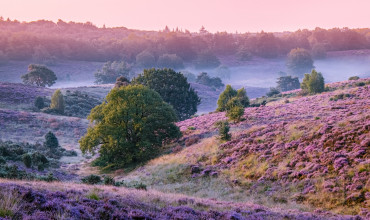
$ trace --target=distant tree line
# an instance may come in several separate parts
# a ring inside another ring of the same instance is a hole
[[[273,58],[280,56],[286,56],[293,48],[302,48],[308,50],[315,57],[320,58],[325,56],[326,51],[335,51],[361,49],[370,49],[370,28],[359,29],[335,28],[327,30],[319,28],[312,30],[300,30],[293,32],[271,33],[264,32],[254,33],[234,33],[220,32],[212,34],[204,28],[197,33],[191,33],[187,30],[183,31],[178,30],[174,31],[167,29],[159,32],[131,30],[123,27],[119,28],[98,28],[89,22],[85,23],[65,22],[61,20],[55,23],[50,21],[41,20],[27,23],[23,22],[7,20],[0,17],[0,63],[9,60],[34,60],[34,62],[43,63],[52,62],[56,59],[91,61],[101,61],[124,60],[130,63],[138,63],[146,68],[159,67],[181,68],[184,62],[192,62],[196,68],[218,67],[219,63],[216,56],[229,55],[236,55],[239,60],[247,60],[254,56]],[[167,65],[170,59],[171,66]]]

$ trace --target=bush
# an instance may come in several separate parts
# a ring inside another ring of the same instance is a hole
[[[32,164],[35,166],[37,166],[37,168],[39,171],[43,171],[47,166],[49,162],[49,160],[45,157],[46,156],[38,152],[33,152],[31,156],[32,160]]]
[[[52,96],[51,101],[50,107],[51,109],[56,111],[61,114],[65,113],[64,112],[65,106],[64,98],[60,90],[61,89],[57,89]]]
[[[197,76],[196,82],[200,84],[206,85],[207,86],[216,88],[220,88],[224,87],[224,85],[219,77],[209,77],[207,73],[203,72]]]
[[[27,168],[31,168],[32,164],[32,158],[30,154],[25,154],[22,159],[23,159],[23,162]]]
[[[114,186],[115,185],[115,181],[112,177],[106,176],[105,176],[103,180],[103,184],[106,185],[113,185]]]
[[[280,94],[280,92],[277,88],[273,87],[270,87],[270,91],[265,94],[269,97],[273,97],[272,96]]]
[[[357,76],[352,76],[351,78],[350,76],[348,80],[357,80],[361,78]]]
[[[34,105],[36,108],[40,110],[41,109],[45,107],[44,99],[42,97],[38,96],[35,100]]]
[[[320,93],[324,91],[325,87],[324,79],[321,73],[320,72],[316,72],[316,70],[312,70],[311,74],[305,74],[304,78],[301,84],[301,89],[308,92],[312,94],[316,93]]]
[[[219,132],[219,136],[220,140],[227,141],[231,140],[231,134],[229,133],[230,129],[229,124],[227,121],[220,121],[216,122],[216,124],[217,128],[218,126]]]
[[[85,177],[80,180],[83,182],[83,183],[93,185],[101,183],[102,181],[100,176],[91,174],[91,175]]]
[[[45,135],[45,139],[44,146],[50,149],[50,150],[54,150],[59,147],[59,143],[58,140],[54,134],[50,131]]]
[[[359,87],[367,85],[364,83],[366,82],[359,82],[355,84],[355,85]]]

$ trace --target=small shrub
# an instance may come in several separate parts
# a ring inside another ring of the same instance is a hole
[[[348,80],[357,80],[361,78],[357,76],[352,76],[351,78],[350,76]]]
[[[355,84],[356,86],[361,87],[366,85],[365,82],[359,82]]]
[[[44,146],[50,149],[55,149],[59,147],[59,143],[58,140],[54,134],[50,131],[45,135],[45,139]]]
[[[32,164],[32,158],[30,154],[25,154],[22,159],[23,159],[23,162],[27,168],[31,168]]]
[[[145,184],[141,183],[138,183],[133,186],[135,189],[142,190],[147,190],[147,186]]]
[[[93,185],[101,183],[102,181],[100,176],[94,175],[93,174],[88,176],[87,176],[81,179],[82,182],[86,184],[89,184]]]
[[[41,109],[45,107],[44,99],[42,97],[38,96],[35,100],[34,105],[36,108],[40,110]]]
[[[230,129],[229,124],[227,121],[220,121],[216,122],[216,124],[217,128],[218,126],[219,132],[219,138],[224,141],[229,141],[231,138],[231,134],[229,133]]]
[[[58,179],[53,176],[53,173],[49,173],[47,176],[43,176],[38,178],[39,180],[49,182],[57,181]]]
[[[99,195],[94,191],[90,192],[89,195],[88,193],[86,197],[89,199],[99,201],[100,199]]]
[[[104,185],[113,185],[114,186],[115,185],[115,181],[112,177],[106,176],[105,175],[103,182]]]

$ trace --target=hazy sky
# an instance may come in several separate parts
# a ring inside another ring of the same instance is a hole
[[[60,19],[66,21],[91,22],[99,26],[105,25],[109,27],[123,26],[129,28],[147,30],[161,30],[167,25],[171,28],[177,27],[197,32],[203,24],[208,31],[214,32],[219,31],[237,32],[276,31],[291,31],[304,28],[313,29],[317,27],[327,28],[338,27],[348,27],[352,28],[363,27],[370,27],[370,0],[130,0],[11,0],[0,0],[0,16],[21,21],[30,21],[43,19],[56,21]]]

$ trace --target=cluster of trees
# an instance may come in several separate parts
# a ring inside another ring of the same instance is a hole
[[[370,28],[361,29],[335,28],[327,30],[319,28],[312,30],[299,30],[294,32],[272,33],[261,32],[257,33],[232,33],[220,32],[212,34],[204,28],[197,33],[191,33],[187,31],[176,30],[170,31],[168,28],[160,32],[131,30],[123,27],[119,28],[98,28],[89,22],[85,23],[65,22],[61,20],[54,22],[42,20],[29,23],[0,19],[0,60],[34,60],[38,62],[43,62],[48,60],[61,59],[94,61],[124,60],[130,63],[145,61],[144,63],[153,65],[166,63],[173,56],[179,66],[165,66],[176,68],[181,67],[181,59],[185,62],[194,62],[195,67],[202,68],[217,67],[219,63],[216,56],[229,55],[235,55],[241,60],[248,60],[252,56],[271,58],[288,54],[293,48],[303,48],[312,52],[315,57],[325,56],[325,51],[331,51],[361,49],[370,49]],[[150,68],[155,66],[144,66]]]
[[[223,88],[224,86],[221,79],[218,77],[211,77],[205,72],[203,72],[199,74],[196,79],[196,83],[202,84],[207,86],[217,88],[215,89]]]

